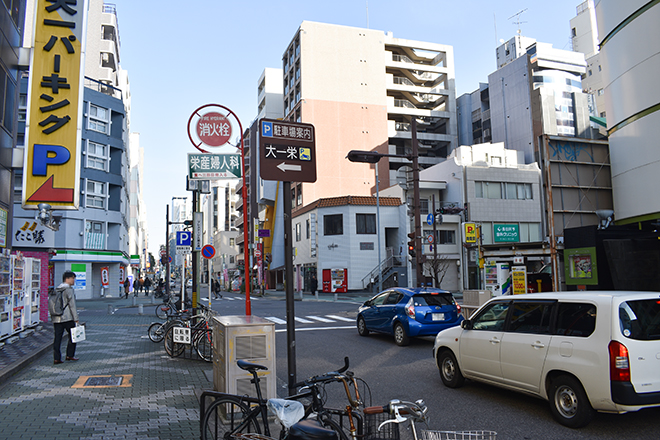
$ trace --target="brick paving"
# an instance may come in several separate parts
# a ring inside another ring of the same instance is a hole
[[[196,393],[203,389],[212,389],[212,364],[194,359],[171,358],[165,353],[162,343],[152,343],[147,337],[147,329],[150,323],[158,320],[154,314],[155,305],[143,297],[137,300],[143,304],[144,315],[138,315],[138,307],[131,307],[132,299],[78,300],[80,319],[86,323],[87,340],[78,344],[76,352],[79,361],[53,365],[52,346],[52,326],[44,323],[43,330],[0,349],[0,403],[1,437],[8,440],[19,439],[188,439],[199,438],[199,414]],[[123,376],[124,384],[130,374],[128,387],[73,387],[81,377],[98,375]],[[25,361],[36,352],[38,358],[28,365]],[[9,372],[9,367],[19,364],[18,371]],[[112,304],[114,313],[108,315],[108,304]]]

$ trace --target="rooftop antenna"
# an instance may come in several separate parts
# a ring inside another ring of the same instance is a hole
[[[512,23],[517,25],[518,29],[517,28],[517,33],[520,37],[521,33],[520,24],[524,23],[528,23],[525,21],[520,21],[520,15],[528,10],[526,8],[508,18],[509,21],[515,17],[516,19],[517,20]]]

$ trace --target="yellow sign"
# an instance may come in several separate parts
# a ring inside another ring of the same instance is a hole
[[[465,233],[465,242],[468,243],[476,243],[477,239],[477,228],[475,223],[464,223]]]
[[[513,267],[511,273],[512,276],[513,292],[514,295],[527,293],[527,285],[526,268],[523,266],[519,267]]]
[[[25,152],[22,206],[27,209],[36,209],[38,204],[46,203],[57,209],[78,209],[80,149],[82,120],[81,116],[84,67],[83,47],[85,39],[85,16],[87,8],[87,0],[77,2],[36,0],[34,37],[29,85],[29,101],[26,129],[27,135]]]

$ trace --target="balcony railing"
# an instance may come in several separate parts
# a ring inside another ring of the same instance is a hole
[[[397,122],[395,125],[396,131],[404,131],[408,132],[411,131],[411,125],[412,124],[408,123]]]
[[[415,85],[412,81],[407,78],[403,77],[394,77],[393,80],[394,84],[398,84],[411,86],[415,86]]]
[[[415,63],[410,58],[404,55],[393,54],[393,61],[398,62],[411,63]]]
[[[103,93],[107,95],[122,100],[122,92],[121,90],[110,85],[94,79],[85,76],[84,81],[84,87]]]
[[[415,109],[416,108],[409,100],[401,99],[395,99],[394,102],[394,106],[397,107],[402,107]]]

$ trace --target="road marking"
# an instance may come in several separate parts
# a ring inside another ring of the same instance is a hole
[[[328,323],[335,322],[335,321],[329,319],[316,316],[305,316],[308,318],[319,321],[320,322]]]
[[[276,324],[286,324],[286,321],[276,317],[265,317],[265,319],[270,321]]]
[[[343,327],[316,327],[296,328],[296,332],[303,331],[325,330],[333,330],[346,329],[350,329],[355,330],[355,326],[345,326]],[[279,329],[274,331],[277,333],[285,332],[288,329]]]
[[[350,318],[342,317],[334,315],[326,315],[326,317],[337,320],[347,322],[353,322],[356,320]]]
[[[303,318],[297,317],[295,317],[295,321],[306,324],[312,323],[314,322]]]

